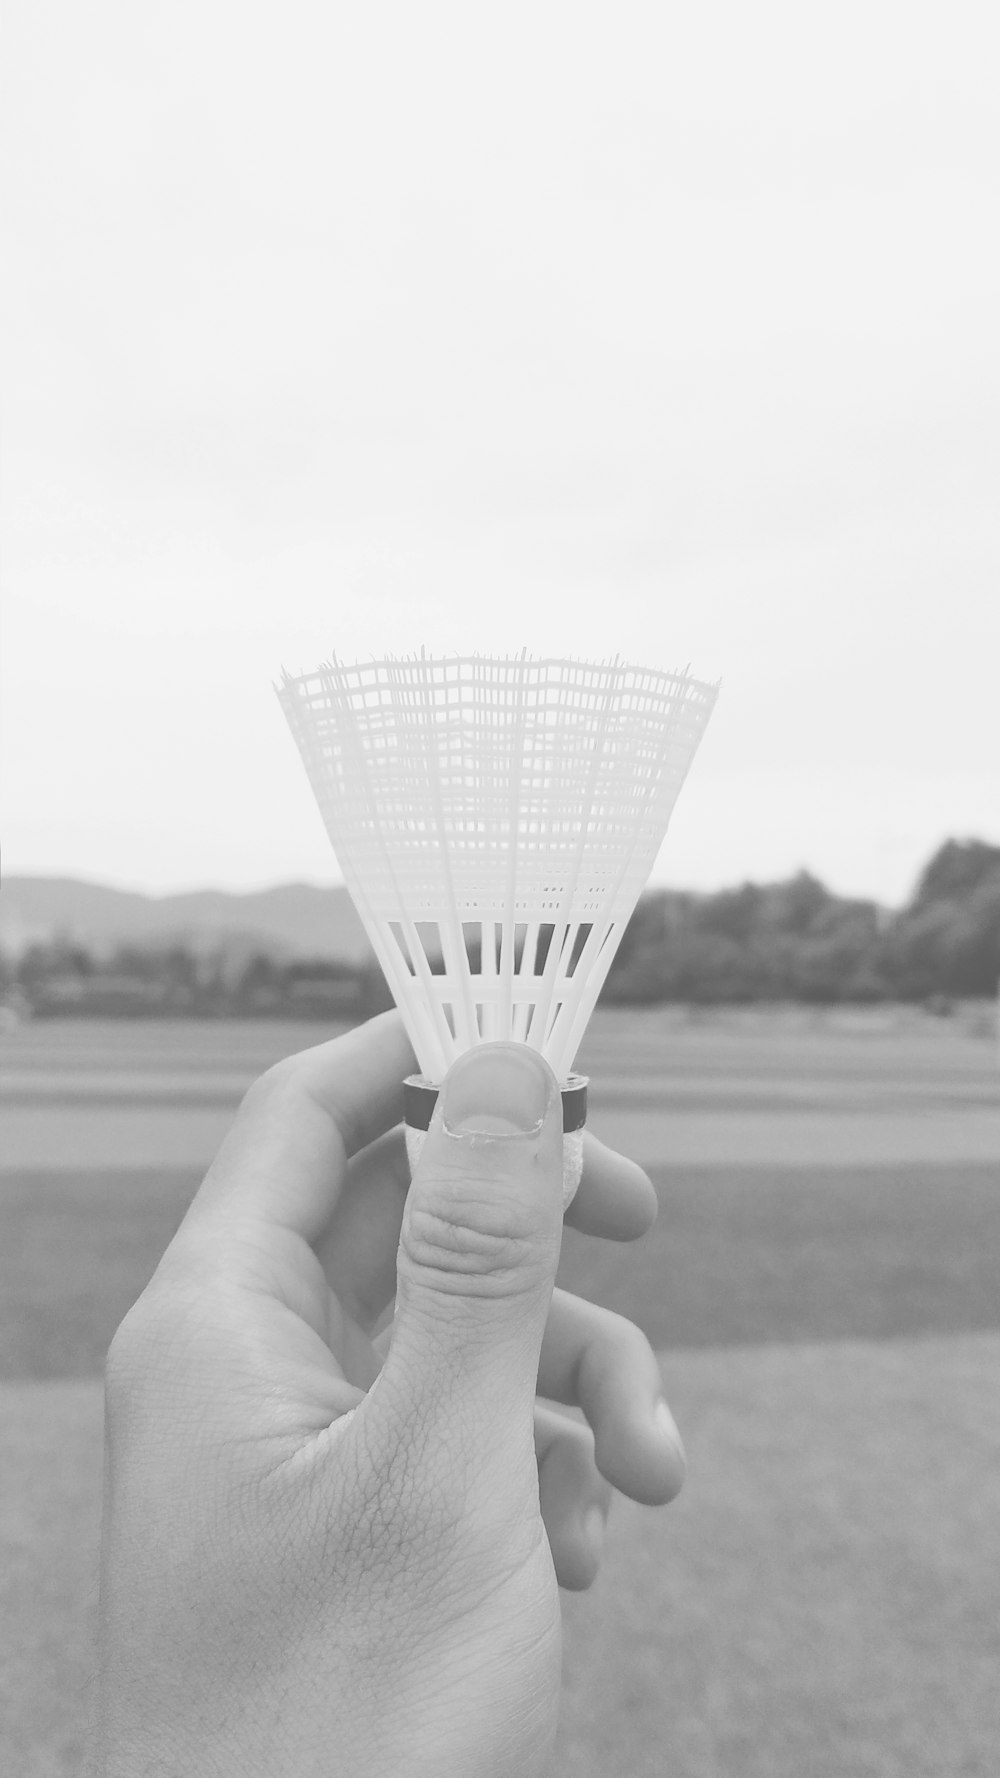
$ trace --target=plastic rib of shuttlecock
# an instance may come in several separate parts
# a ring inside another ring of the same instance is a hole
[[[405,658],[344,665],[335,660],[302,677],[285,676],[278,689],[339,863],[426,1076],[439,1083],[456,1056],[482,1040],[514,1039],[541,1050],[560,1081],[565,1080],[631,912],[644,886],[718,690],[689,676],[622,665],[518,657]]]

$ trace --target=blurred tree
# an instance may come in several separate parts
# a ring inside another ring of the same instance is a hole
[[[602,997],[610,1002],[805,1000],[815,1002],[868,1001],[891,997],[947,1004],[954,997],[993,996],[1000,980],[1000,848],[977,840],[948,840],[923,869],[907,907],[894,914],[869,901],[839,897],[804,870],[783,883],[742,885],[710,895],[655,889],[642,895],[626,928]],[[0,987],[19,988],[38,1010],[187,1012],[202,1016],[247,1015],[368,1016],[393,1004],[381,970],[372,958],[362,967],[324,957],[283,962],[267,951],[247,951],[247,938],[222,934],[158,948],[123,942],[108,956],[95,957],[67,931],[30,946],[0,974]],[[474,922],[465,931],[470,967],[479,968],[480,927]],[[535,966],[543,968],[555,928],[547,924],[540,930]],[[589,927],[578,934],[572,962],[581,952]],[[435,930],[425,928],[429,946]]]
[[[949,840],[942,845],[925,867],[918,880],[910,905],[914,909],[934,903],[964,901],[983,885],[1000,877],[1000,848],[979,840],[971,839],[965,841]]]
[[[940,996],[978,996],[995,994],[1000,976],[1000,849],[977,840],[963,841],[946,841],[922,872],[910,903],[893,922],[884,940],[889,972],[895,991],[905,998]]]

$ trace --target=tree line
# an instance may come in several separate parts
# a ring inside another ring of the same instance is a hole
[[[780,884],[747,884],[713,894],[654,889],[642,896],[625,933],[601,998],[619,1004],[797,1001],[820,1004],[898,1001],[938,1003],[996,995],[1000,981],[1000,848],[977,840],[948,841],[931,857],[904,908],[890,912],[872,901],[837,896],[806,871]],[[0,989],[5,1002],[35,1016],[108,1015],[364,1018],[390,1004],[388,990],[375,961],[357,965],[324,958],[290,960],[222,940],[210,947],[118,945],[109,955],[96,955],[78,942],[55,939],[2,962]]]
[[[994,996],[1000,983],[1000,848],[974,840],[946,842],[926,865],[906,906],[892,913],[871,901],[837,896],[806,871],[773,886],[750,884],[708,896],[660,891],[641,900],[625,934],[605,996],[623,1003],[647,1001],[744,1002],[786,1000],[819,1003],[934,1000]]]

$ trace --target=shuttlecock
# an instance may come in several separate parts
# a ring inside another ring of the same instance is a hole
[[[580,1179],[587,1081],[570,1070],[630,914],[648,877],[718,691],[688,675],[622,665],[517,657],[392,658],[346,666],[334,660],[303,676],[284,675],[278,691],[341,869],[412,1042],[422,1073],[405,1083],[407,1145],[415,1162],[443,1076],[456,1056],[482,1041],[515,1040],[541,1050],[563,1087],[565,1144],[564,1195],[567,1203]]]

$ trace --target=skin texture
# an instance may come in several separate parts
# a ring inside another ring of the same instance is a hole
[[[522,1046],[485,1045],[451,1070],[412,1186],[397,1125],[412,1055],[395,1013],[280,1064],[254,1084],[155,1276],[118,1331],[108,1357],[105,1507],[93,1778],[343,1778],[544,1774],[556,1728],[560,1671],[559,1586],[586,1588],[595,1576],[612,1489],[653,1505],[671,1500],[683,1481],[683,1454],[647,1340],[628,1321],[553,1289],[561,1229],[561,1106],[552,1072]],[[652,1223],[656,1199],[642,1170],[588,1138],[583,1181],[567,1219],[602,1238],[633,1239]]]

